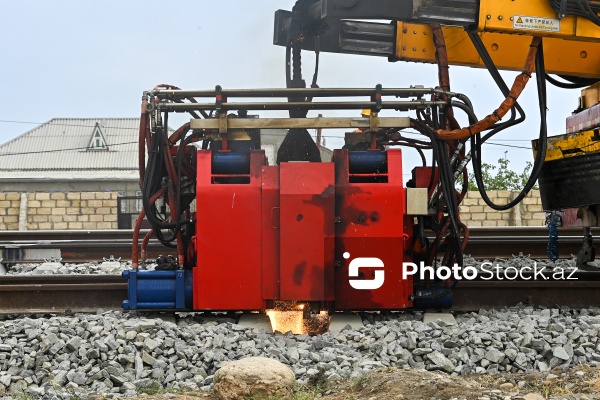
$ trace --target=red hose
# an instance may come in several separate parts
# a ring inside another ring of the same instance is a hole
[[[142,223],[145,216],[145,210],[142,209],[139,215],[134,228],[132,244],[132,267],[137,270],[139,263],[139,251],[138,247],[139,243],[139,235]],[[155,194],[151,197],[150,202],[151,205],[155,203],[157,199],[164,195],[164,189],[161,189]]]
[[[141,255],[142,261],[145,261],[147,257],[147,246],[151,237],[153,236],[154,232],[155,231],[151,230],[144,236],[141,247]]]

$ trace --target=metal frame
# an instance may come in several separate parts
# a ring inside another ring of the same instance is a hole
[[[206,119],[191,119],[190,126],[192,130],[207,129],[290,129],[295,128],[308,129],[331,128],[344,128],[367,129],[375,130],[381,128],[405,128],[410,127],[410,117],[375,117],[375,129],[371,125],[371,118],[353,118],[349,117],[345,118],[341,117],[328,118],[324,117],[312,118],[232,118]]]
[[[378,118],[377,113],[383,109],[405,111],[447,106],[454,97],[466,97],[461,94],[433,88],[427,88],[419,86],[407,88],[385,88],[378,85],[374,88],[320,88],[222,89],[220,85],[211,90],[158,89],[144,93],[144,97],[149,99],[146,111],[151,113],[172,112],[190,112],[211,110],[219,112],[218,118],[206,120],[192,120],[192,129],[218,129],[223,132],[226,128],[258,128],[269,129],[292,128],[364,128],[393,127],[401,128],[410,126],[409,118]],[[226,111],[253,110],[257,111],[274,110],[362,110],[371,109],[372,115],[371,119],[342,118],[316,118],[312,119],[294,118],[253,119],[248,118],[230,119],[226,117]],[[231,98],[256,99],[256,101],[232,102]],[[445,97],[447,100],[425,100],[425,96]],[[214,102],[199,102],[203,99],[214,99]],[[312,99],[326,98],[326,101],[312,101]],[[368,97],[364,100],[355,100],[361,97]],[[406,100],[395,100],[399,98]]]

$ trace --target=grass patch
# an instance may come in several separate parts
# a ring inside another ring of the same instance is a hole
[[[136,389],[138,393],[143,394],[154,395],[167,393],[167,392],[158,381],[153,381],[147,386],[136,386]]]
[[[292,393],[291,400],[313,400],[319,397],[327,390],[328,383],[323,370],[319,370],[319,373],[311,376],[306,384],[301,384],[295,383],[292,389]],[[276,396],[254,395],[249,398],[249,400],[287,400],[291,398],[280,396]]]

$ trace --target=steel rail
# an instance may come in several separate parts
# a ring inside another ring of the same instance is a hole
[[[0,231],[0,258],[4,258],[3,263],[11,263],[24,260],[28,249],[60,249],[63,262],[77,262],[100,261],[105,257],[115,256],[127,261],[131,259],[133,230],[99,230],[95,231],[63,230],[61,231]],[[478,227],[470,229],[470,237],[465,253],[477,258],[504,258],[521,253],[536,258],[546,258],[548,235],[546,227]],[[559,250],[562,258],[570,258],[579,251],[583,242],[583,228],[560,228],[559,233]],[[170,254],[173,250],[163,246],[154,238],[149,241],[148,258],[155,258],[161,254]],[[596,236],[600,234],[600,230],[594,228],[591,233]],[[28,259],[30,262],[43,260]],[[142,231],[141,238],[148,231]]]
[[[127,283],[118,275],[62,275],[20,276],[6,275],[0,277],[0,314],[64,314],[97,312],[99,310],[117,310],[121,308],[121,304],[127,295]]]
[[[120,310],[122,301],[127,298],[127,283],[118,275],[60,275],[16,276],[6,275],[0,277],[0,315],[94,313],[100,310]],[[575,308],[596,307],[600,305],[600,273],[591,273],[597,276],[589,277],[595,280],[559,281],[463,281],[453,290],[454,298],[452,311],[475,311],[482,309],[508,307],[523,305],[554,308],[564,306]]]
[[[556,308],[563,306],[578,309],[600,306],[600,281],[536,281],[465,281],[459,283],[453,292],[453,311],[476,311],[480,309],[508,307],[519,305],[527,305],[550,308]]]

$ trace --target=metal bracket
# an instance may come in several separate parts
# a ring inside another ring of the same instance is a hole
[[[582,247],[579,251],[576,258],[576,267],[580,269],[585,268],[588,262],[594,261],[595,257],[595,247],[593,244],[593,237],[591,233],[591,229],[588,225],[588,227],[584,227],[584,236],[583,240]]]
[[[379,129],[379,120],[378,113],[376,112],[371,112],[369,118],[369,130],[372,132],[377,132]]]
[[[218,127],[220,135],[221,134],[227,133],[228,127],[228,117],[227,112],[224,111],[219,114],[219,122]]]

